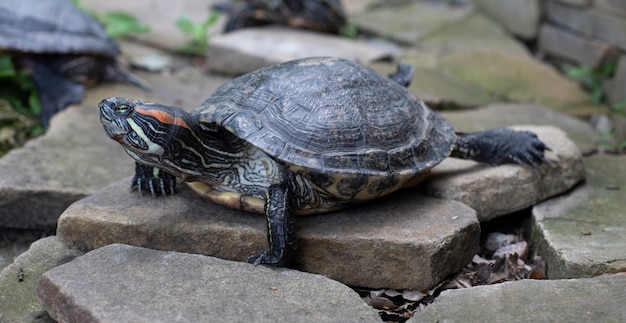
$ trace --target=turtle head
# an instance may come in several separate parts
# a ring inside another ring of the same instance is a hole
[[[100,110],[100,120],[107,135],[122,145],[128,154],[140,163],[158,167],[178,176],[184,174],[184,170],[172,164],[178,162],[182,146],[182,141],[175,138],[181,138],[193,137],[195,123],[187,112],[177,108],[139,100],[135,100],[118,97],[111,97],[101,101],[98,106]]]

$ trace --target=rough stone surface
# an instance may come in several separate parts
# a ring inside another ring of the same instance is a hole
[[[47,237],[33,243],[28,251],[22,254],[10,265],[3,269],[0,273],[0,322],[53,322],[38,302],[36,294],[36,289],[40,276],[45,272],[55,267],[65,263],[83,254],[83,252],[69,249],[55,237]],[[23,274],[23,281],[19,281],[20,270]]]
[[[543,53],[560,58],[570,60],[579,64],[590,67],[597,68],[601,66],[612,52],[612,47],[605,43],[587,38],[583,36],[560,29],[548,24],[544,24],[541,28],[539,36],[539,48]]]
[[[626,212],[626,167],[626,158],[604,155],[598,155],[585,158],[587,170],[587,182],[568,194],[543,202],[532,209],[534,223],[532,241],[540,255],[545,259],[548,269],[548,277],[555,279],[587,277],[605,273],[626,271]]]
[[[199,255],[159,251],[125,245],[115,244],[93,251],[71,262],[53,269],[44,274],[38,286],[38,297],[54,319],[65,322],[218,322],[252,321],[259,322],[297,322],[312,321],[373,322],[381,321],[376,311],[365,304],[355,292],[346,286],[325,277],[282,268],[273,268],[223,260]]]
[[[604,83],[604,89],[606,93],[608,101],[614,104],[619,104],[626,101],[626,91],[623,90],[626,89],[626,55],[621,55],[619,59],[617,64],[614,78],[610,80],[606,80]]]
[[[486,13],[512,33],[525,39],[534,39],[536,36],[541,16],[541,0],[474,0],[474,2],[480,10]]]
[[[600,38],[617,45],[621,48],[626,50],[626,20],[607,11],[595,8],[578,8],[551,1],[546,4],[546,12],[549,20],[587,35]]]
[[[552,151],[546,153],[546,158],[552,162],[547,163],[538,168],[515,165],[506,165],[495,167],[482,166],[475,162],[471,161],[448,158],[433,169],[431,175],[423,185],[426,194],[433,197],[458,200],[476,209],[479,221],[484,221],[529,207],[551,196],[567,191],[577,183],[584,179],[584,167],[581,154],[575,144],[568,139],[566,134],[558,128],[546,126],[519,126],[514,129],[535,132],[538,136]]]
[[[357,40],[353,40],[343,37],[283,27],[259,27],[257,28],[247,28],[214,37],[210,42],[207,63],[208,69],[214,72],[232,75],[244,74],[266,66],[301,58],[317,56],[333,56],[347,58],[365,64],[385,58],[390,58],[391,52],[385,48]]]
[[[381,36],[389,38],[400,43],[409,44],[414,45],[428,35],[462,20],[470,14],[472,10],[468,7],[451,7],[441,4],[435,4],[432,2],[421,1],[401,6],[393,6],[385,7],[359,15],[350,17],[351,22],[355,23],[361,30]]]
[[[592,111],[597,112],[598,108],[592,105],[589,94],[583,91],[577,83],[565,78],[552,67],[544,63],[538,62],[529,55],[511,55],[498,51],[491,51],[488,47],[480,51],[472,51],[468,52],[458,51],[442,56],[440,66],[442,70],[470,85],[478,87],[498,97],[503,101],[533,103],[538,103],[569,114],[587,115]]]
[[[328,214],[298,217],[297,222],[299,245],[294,267],[304,271],[322,274],[347,284],[356,286],[424,289],[432,286],[470,261],[477,248],[480,230],[473,210],[461,203],[423,197],[410,189],[378,201]],[[128,192],[128,180],[123,180],[72,205],[59,219],[58,235],[69,246],[79,249],[94,249],[111,243],[123,243],[151,248],[203,254],[231,260],[245,261],[249,255],[261,252],[267,248],[265,219],[262,215],[245,213],[216,205],[200,197],[183,185],[177,195],[155,199],[148,197],[141,198]]]
[[[422,312],[418,312],[408,323],[427,322],[481,322],[486,320],[494,322],[515,322],[519,321],[534,322],[622,322],[626,321],[626,308],[622,302],[626,297],[626,275],[606,275],[590,279],[568,280],[550,280],[546,281],[526,280],[465,289],[449,290],[442,292],[439,297]]]
[[[593,4],[599,8],[626,16],[626,2],[625,2],[621,0],[595,0]]]

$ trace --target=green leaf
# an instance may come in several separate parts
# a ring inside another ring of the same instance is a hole
[[[150,28],[146,25],[139,23],[137,19],[132,15],[124,12],[116,11],[112,11],[101,15],[97,15],[98,20],[102,22],[105,27],[107,32],[111,37],[116,38],[129,34],[134,33],[145,33],[150,31]]]
[[[194,32],[195,27],[192,21],[186,16],[182,16],[176,21],[176,25],[179,29],[179,30],[185,34],[192,36]]]

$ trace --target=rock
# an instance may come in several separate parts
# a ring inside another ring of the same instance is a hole
[[[435,48],[439,49],[441,55],[452,52],[483,52],[484,49],[488,48],[490,52],[497,51],[509,54],[528,55],[528,51],[524,45],[514,39],[499,25],[495,22],[481,14],[473,13],[464,19],[434,33],[430,34],[419,43],[419,48]]]
[[[577,64],[595,68],[599,68],[608,61],[615,61],[608,56],[615,56],[616,52],[615,48],[606,43],[570,32],[548,24],[544,24],[541,28],[539,35],[539,50],[543,53],[560,58],[576,62]]]
[[[282,268],[274,268],[224,260],[198,255],[159,251],[123,245],[115,244],[91,252],[71,262],[46,272],[40,281],[37,292],[41,302],[55,320],[66,322],[218,322],[252,321],[259,322],[298,322],[307,321],[382,322],[376,311],[367,306],[352,289],[325,277]]]
[[[546,153],[546,158],[551,162],[544,164],[538,168],[516,165],[504,165],[496,167],[483,166],[473,161],[448,158],[433,169],[431,175],[423,184],[425,195],[446,199],[452,199],[465,203],[476,210],[478,219],[482,222],[532,206],[549,197],[565,192],[585,178],[584,167],[580,152],[563,131],[557,128],[548,126],[519,126],[514,128],[518,130],[527,130],[535,133],[552,151]]]
[[[474,2],[481,11],[485,12],[491,17],[503,26],[510,32],[515,35],[528,40],[536,38],[538,28],[541,16],[541,0],[474,0]]]
[[[455,51],[442,55],[439,63],[441,70],[466,83],[488,92],[504,101],[541,104],[559,111],[581,116],[585,116],[598,111],[598,107],[592,104],[589,94],[583,91],[577,83],[564,77],[552,67],[535,59],[529,55],[512,55],[501,50],[492,50],[488,48],[475,51]]]
[[[622,103],[626,101],[626,92],[622,89],[626,88],[626,55],[621,55],[616,66],[614,77],[612,79],[604,81],[604,85],[603,87],[606,93],[607,98],[610,103],[615,105]]]
[[[350,21],[356,24],[360,30],[393,40],[408,45],[414,45],[427,36],[464,19],[472,12],[471,7],[467,6],[459,7],[452,7],[440,4],[435,4],[427,2],[414,2],[410,4],[386,7],[364,13],[365,14],[351,16]]]
[[[407,323],[426,322],[481,322],[487,319],[494,322],[514,322],[518,321],[539,322],[620,322],[626,320],[626,309],[622,301],[626,296],[626,275],[604,275],[597,278],[573,280],[549,280],[545,281],[531,280],[524,280],[491,285],[445,291],[421,312],[417,312]]]
[[[488,235],[486,239],[481,246],[489,252],[494,252],[501,247],[512,244],[518,242],[518,237],[513,234],[505,234],[497,232],[493,232]]]
[[[154,101],[183,107],[188,109],[196,107],[216,88],[228,79],[213,76],[209,78],[196,68],[178,69],[177,74],[168,76],[156,74],[137,73],[152,86],[152,92],[148,93],[127,85],[119,84],[105,84],[88,90],[80,106],[72,106],[58,114],[52,119],[49,131],[43,136],[29,142],[23,147],[12,151],[0,159],[0,226],[15,228],[40,228],[47,229],[54,227],[59,216],[71,203],[106,186],[111,182],[134,174],[134,163],[117,144],[106,136],[99,121],[99,112],[96,106],[103,97],[118,96]]]
[[[616,13],[621,15],[626,16],[626,3],[622,1],[618,0],[595,0],[593,4],[599,8]]]
[[[271,26],[267,27],[246,28],[214,37],[211,41],[209,47],[209,54],[207,60],[207,68],[214,72],[230,75],[238,75],[247,73],[263,67],[295,59],[317,56],[333,56],[347,58],[365,64],[378,60],[391,57],[391,51],[380,46],[375,46],[364,41],[354,40],[343,37],[284,27]]]
[[[603,10],[591,7],[589,8],[579,8],[562,4],[552,1],[548,1],[546,5],[546,13],[549,20],[555,23],[569,28],[589,36],[597,37],[603,39],[620,47],[621,49],[626,50],[626,20],[619,16]]]
[[[349,285],[377,288],[422,289],[430,287],[461,268],[471,260],[478,247],[480,230],[473,210],[459,202],[438,200],[421,196],[413,190],[405,190],[387,198],[329,214],[303,216],[296,219],[299,244],[294,267],[303,271],[321,274]],[[178,195],[155,199],[148,197],[141,198],[128,192],[129,179],[117,183],[72,205],[59,219],[58,236],[70,247],[80,249],[93,249],[114,243],[122,243],[162,250],[171,250],[209,255],[230,260],[246,261],[249,255],[267,250],[266,225],[264,216],[234,210],[214,204],[197,195],[185,186],[181,186]]]
[[[548,266],[548,277],[554,279],[588,277],[606,273],[626,271],[626,221],[623,211],[626,207],[626,172],[623,166],[626,162],[626,158],[622,156],[596,155],[584,159],[587,170],[587,179],[585,184],[566,194],[546,201],[534,207],[532,211],[534,224],[531,242],[537,248],[537,252],[544,258]]]
[[[36,289],[40,276],[45,272],[55,267],[65,263],[83,254],[82,252],[66,248],[56,237],[52,236],[37,241],[32,244],[29,250],[17,257],[13,263],[0,272],[0,317],[0,322],[53,322],[39,303],[36,296]],[[23,280],[19,281],[21,275]]]
[[[588,123],[580,119],[547,108],[539,105],[529,104],[501,103],[497,103],[482,108],[469,111],[442,111],[440,114],[444,116],[454,126],[455,130],[465,132],[478,131],[486,129],[511,126],[517,124],[530,124],[540,126],[555,126],[566,132],[568,137],[576,144],[581,151],[588,152],[596,148],[600,139],[596,132]]]

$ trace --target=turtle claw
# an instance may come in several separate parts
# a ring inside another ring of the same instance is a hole
[[[279,267],[284,267],[290,263],[285,259],[281,259],[277,255],[268,252],[264,252],[257,256],[253,255],[249,256],[247,262],[256,266],[262,264]]]
[[[144,192],[149,192],[152,197],[156,197],[160,195],[174,195],[176,192],[176,177],[157,168],[136,163],[136,172],[131,182],[131,190],[137,190],[140,198],[142,197]]]

